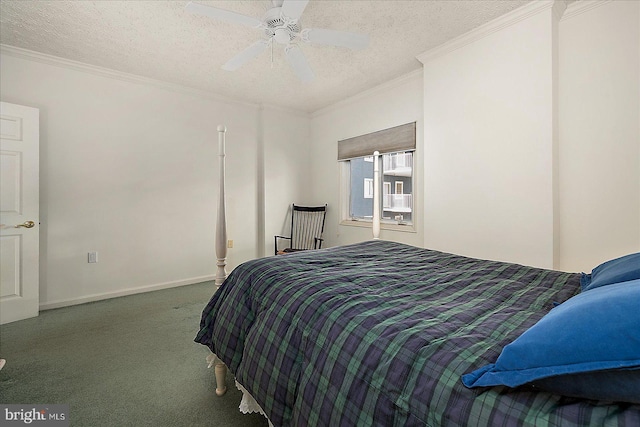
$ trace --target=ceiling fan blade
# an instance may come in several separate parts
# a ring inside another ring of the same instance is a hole
[[[282,6],[281,13],[287,17],[297,21],[300,17],[304,11],[309,1],[310,0],[284,0]]]
[[[265,50],[268,46],[270,42],[263,40],[259,40],[232,58],[223,65],[222,69],[229,71],[233,71],[239,68],[247,62],[256,57]]]
[[[324,29],[306,29],[301,32],[301,40],[316,44],[336,46],[357,50],[365,49],[369,43],[369,37],[370,36],[356,33]]]
[[[259,27],[263,24],[259,19],[234,12],[203,5],[194,2],[190,2],[186,5],[185,10],[196,15],[200,15],[222,20],[233,23],[236,23],[255,28]]]
[[[314,73],[302,51],[298,46],[294,45],[290,45],[285,48],[285,56],[288,62],[297,76],[298,76],[300,80],[306,83],[312,81],[315,77]]]

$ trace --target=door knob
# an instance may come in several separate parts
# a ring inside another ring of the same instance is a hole
[[[22,228],[20,227],[27,228],[32,228],[35,226],[35,222],[33,221],[26,221],[22,224],[19,224],[14,227],[17,228]]]

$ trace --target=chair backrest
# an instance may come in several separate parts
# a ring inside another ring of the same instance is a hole
[[[321,238],[324,227],[327,205],[314,207],[300,206],[293,204],[292,211],[291,236],[291,248],[295,250],[312,249],[316,249],[316,242],[315,238]]]

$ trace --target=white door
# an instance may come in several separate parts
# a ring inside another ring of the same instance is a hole
[[[1,286],[0,291],[0,324],[37,316],[39,308],[39,109],[1,102],[0,107],[0,259]]]

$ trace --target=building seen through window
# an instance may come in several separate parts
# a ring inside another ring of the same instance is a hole
[[[408,224],[412,223],[413,202],[412,198],[413,166],[413,151],[395,152],[381,155],[380,175],[381,179],[380,186],[382,193],[380,200],[382,211],[381,220],[395,223]],[[360,220],[370,220],[373,215],[373,156],[349,159],[350,190],[349,205],[349,212],[351,219]]]

